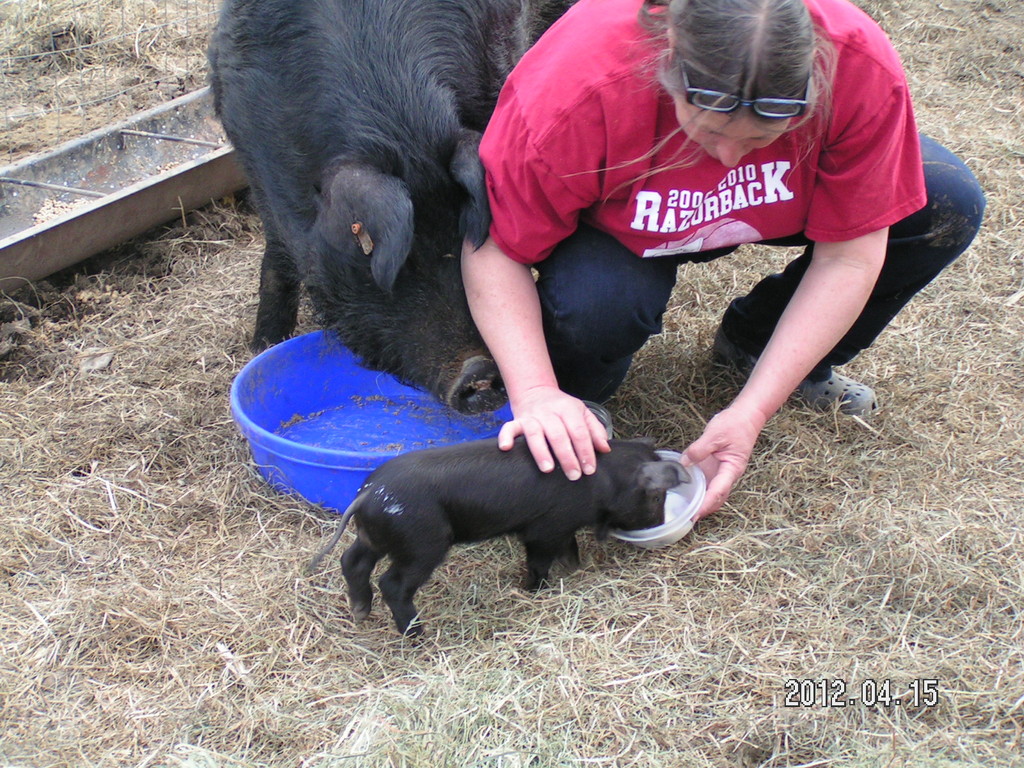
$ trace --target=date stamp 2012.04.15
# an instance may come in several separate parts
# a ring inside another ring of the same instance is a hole
[[[940,698],[938,679],[920,678],[901,682],[889,679],[866,679],[855,683],[839,678],[791,678],[784,681],[783,707],[821,708],[838,708],[852,706],[881,707],[901,707],[911,709],[930,708],[938,705]]]

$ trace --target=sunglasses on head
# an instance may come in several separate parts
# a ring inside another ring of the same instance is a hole
[[[737,95],[710,89],[695,88],[690,86],[685,67],[681,68],[687,103],[704,110],[723,113],[731,113],[741,107],[749,107],[759,116],[771,119],[784,119],[797,117],[803,114],[808,104],[806,99],[769,98],[763,97],[750,100],[742,99]]]

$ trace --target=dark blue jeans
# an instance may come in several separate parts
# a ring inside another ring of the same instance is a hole
[[[638,258],[611,236],[582,224],[576,232],[560,244],[549,258],[536,265],[546,340],[560,387],[579,398],[602,402],[612,396],[625,377],[634,355],[651,335],[661,332],[663,314],[673,290],[678,263],[711,261],[734,251],[730,248],[676,257]],[[925,207],[890,228],[885,264],[867,305],[850,330],[809,375],[813,381],[828,378],[832,366],[842,365],[869,346],[905,304],[969,246],[980,227],[986,199],[973,174],[953,153],[926,137],[921,137],[928,202]],[[730,340],[744,351],[759,357],[810,262],[814,244],[801,234],[767,243],[803,247],[803,252],[780,273],[766,277],[745,296],[733,300],[723,316],[722,329]]]

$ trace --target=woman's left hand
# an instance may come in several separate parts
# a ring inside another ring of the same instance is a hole
[[[781,406],[808,372],[832,350],[862,312],[884,262],[888,232],[887,228],[847,241],[817,243],[810,263],[745,385],[733,403],[709,421],[702,435],[685,450],[684,464],[700,464],[708,479],[706,496],[694,519],[701,519],[719,509],[746,468],[758,436],[767,421]]]
[[[720,412],[709,421],[702,435],[684,450],[683,463],[688,466],[699,465],[707,479],[707,491],[701,506],[694,518],[698,520],[715,512],[723,505],[735,484],[746,469],[756,441],[765,422],[764,417],[734,405]]]

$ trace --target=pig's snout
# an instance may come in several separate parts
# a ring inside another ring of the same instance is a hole
[[[483,355],[477,355],[468,359],[464,362],[458,375],[448,390],[445,400],[448,405],[459,412],[467,414],[477,414],[495,410],[507,402],[507,394],[497,366],[493,360]]]

